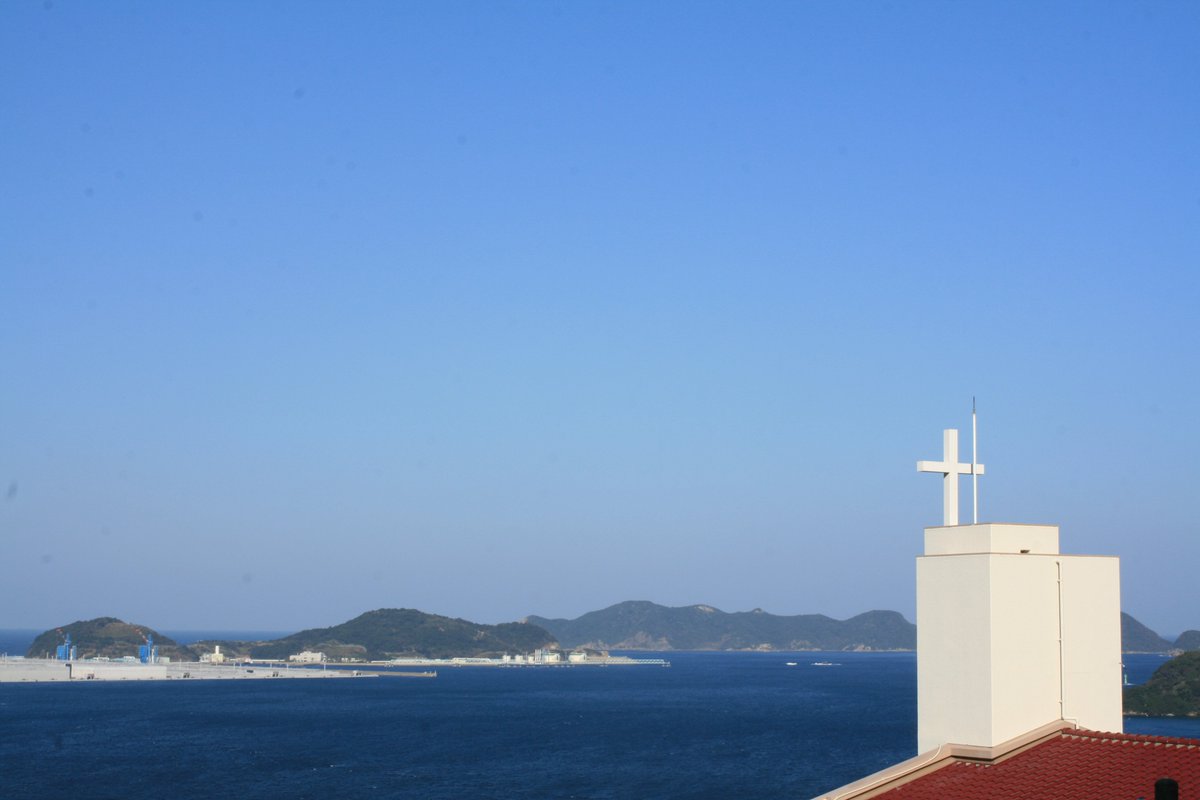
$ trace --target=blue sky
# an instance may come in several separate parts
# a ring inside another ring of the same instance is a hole
[[[1200,219],[1200,7],[1192,3],[87,3],[56,0],[0,5],[0,495],[0,627],[44,627],[108,613],[160,628],[292,628],[336,623],[372,608],[397,605],[495,623],[528,615],[571,616],[626,599],[844,617],[878,607],[911,613],[922,526],[940,522],[940,480],[915,473],[915,460],[939,457],[942,427],[969,428],[971,395],[980,402],[983,520],[1060,523],[1065,551],[1121,555],[1124,607],[1161,632],[1200,627],[1192,585],[1200,553],[1195,511]]]

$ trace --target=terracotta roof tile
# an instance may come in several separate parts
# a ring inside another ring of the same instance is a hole
[[[1179,781],[1181,797],[1200,797],[1200,740],[1095,732],[1081,729],[1065,731],[1011,757],[992,763],[953,759],[943,767],[876,796],[892,800],[1052,800],[1132,800],[1154,797],[1154,781],[1165,776]]]

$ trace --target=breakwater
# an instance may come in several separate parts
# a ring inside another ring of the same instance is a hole
[[[144,664],[140,663],[93,661],[64,661],[43,659],[9,658],[0,660],[0,683],[47,682],[181,680],[346,679],[350,678],[377,677],[378,673],[347,669],[315,669],[291,668],[282,664],[214,664],[187,662]],[[414,675],[396,673],[395,677],[410,677]]]
[[[589,656],[551,659],[538,654],[531,656],[475,657],[460,657],[439,659],[423,658],[398,658],[385,661],[368,662],[373,665],[441,667],[538,667],[623,666],[650,666],[671,667],[670,661],[659,658],[634,658],[622,656]]]

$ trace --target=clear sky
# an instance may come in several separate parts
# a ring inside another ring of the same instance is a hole
[[[45,627],[106,614],[161,628],[285,629],[337,623],[374,607],[409,607],[486,622],[578,614],[627,599],[845,617],[879,607],[914,615],[914,565],[923,526],[940,523],[941,479],[915,472],[915,460],[940,457],[942,427],[969,429],[971,396],[979,397],[982,519],[1061,524],[1064,551],[1121,555],[1124,608],[1163,633],[1199,628],[1197,490],[1200,274],[1200,3],[592,3],[152,3],[7,0],[0,16],[0,627]]]

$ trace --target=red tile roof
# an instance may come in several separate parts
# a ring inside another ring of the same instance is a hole
[[[895,800],[1134,800],[1154,797],[1154,781],[1167,776],[1179,782],[1181,798],[1200,798],[1200,740],[1096,732],[1080,729],[1062,731],[1015,755],[989,763],[959,758],[948,759],[946,765],[874,796]]]

